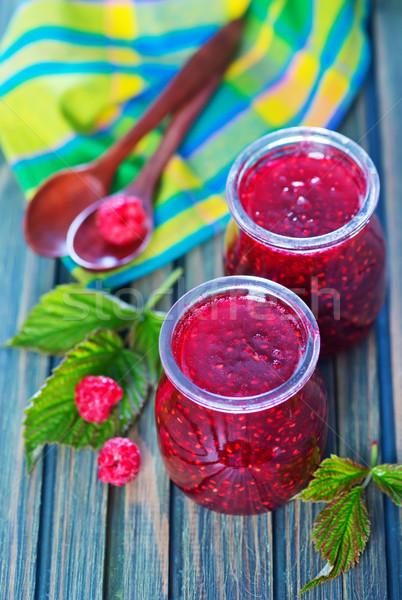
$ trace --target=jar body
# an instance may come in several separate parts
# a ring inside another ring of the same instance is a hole
[[[191,499],[207,508],[228,514],[249,515],[274,510],[283,505],[304,487],[321,460],[327,436],[327,397],[321,376],[316,369],[301,390],[287,400],[256,411],[233,412],[213,409],[202,405],[180,392],[163,372],[156,395],[155,413],[160,451],[171,479]]]
[[[254,275],[278,282],[299,295],[311,309],[318,322],[321,338],[321,350],[323,354],[333,354],[351,347],[363,338],[378,315],[385,297],[385,246],[383,232],[375,211],[379,195],[379,178],[374,164],[363,148],[348,138],[334,131],[312,127],[293,127],[273,132],[251,144],[238,156],[229,173],[226,190],[230,210],[233,220],[228,227],[225,247],[224,264],[227,275],[240,274]]]
[[[354,236],[328,247],[308,250],[297,250],[285,249],[257,241],[239,228],[234,221],[229,222],[225,243],[224,264],[226,275],[253,275],[270,279],[290,289],[299,295],[313,311],[320,329],[322,354],[329,355],[349,348],[364,338],[381,309],[385,295],[385,244],[383,230],[377,217],[374,213],[363,229]]]

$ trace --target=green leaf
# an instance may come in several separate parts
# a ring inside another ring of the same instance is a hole
[[[318,515],[314,525],[313,534],[316,550],[320,550],[322,554],[334,568],[332,572],[334,577],[352,567],[358,560],[368,538],[370,530],[370,523],[364,496],[365,490],[361,486],[357,486],[336,500],[326,506]]]
[[[6,344],[10,346],[14,346],[46,352],[52,354],[63,354],[80,342],[91,332],[101,328],[110,329],[120,329],[132,324],[134,320],[138,318],[138,312],[131,306],[114,297],[99,291],[88,290],[77,284],[59,286],[41,298],[40,303],[33,308],[23,325],[20,332]]]
[[[150,387],[149,375],[145,367],[143,357],[136,353],[127,349],[123,349],[115,364],[110,365],[108,371],[113,379],[115,379],[124,390],[124,396],[116,408],[112,413],[115,421],[115,433],[121,435],[139,414],[147,398]]]
[[[132,423],[144,403],[149,389],[149,385],[142,357],[124,348],[120,336],[113,331],[104,330],[90,334],[88,338],[68,353],[66,357],[47,380],[44,385],[32,399],[31,404],[26,411],[24,435],[28,469],[31,467],[40,447],[47,443],[67,444],[77,448],[88,446],[99,448],[109,438],[122,434],[128,425]],[[88,423],[79,416],[74,400],[76,384],[85,376],[102,374],[114,378],[124,390],[124,397],[114,408],[110,417],[106,422],[99,424]]]
[[[165,314],[157,312],[147,312],[142,314],[136,324],[135,324],[131,333],[131,347],[144,358],[149,372],[150,380],[153,385],[157,384],[161,371],[161,365],[159,353],[159,337],[162,324],[165,318]]]
[[[402,465],[398,464],[384,464],[373,467],[371,472],[373,479],[379,488],[390,497],[393,502],[400,506],[402,505]]]
[[[370,532],[370,524],[364,495],[365,489],[358,485],[329,504],[319,513],[316,519],[313,531],[313,537],[317,551],[321,551],[323,558],[327,560],[332,569],[324,575],[320,575],[305,586],[300,593],[302,593],[324,581],[331,580],[355,565],[363,551]]]
[[[370,471],[370,469],[362,466],[357,463],[350,460],[340,458],[335,455],[331,455],[330,459],[325,459],[316,470],[308,487],[300,493],[297,497],[305,501],[322,502],[320,501],[330,502],[346,491],[350,490],[354,486],[363,482],[363,481]]]

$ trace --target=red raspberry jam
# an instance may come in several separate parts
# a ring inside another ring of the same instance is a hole
[[[224,262],[226,274],[249,274],[271,279],[293,290],[310,306],[318,320],[323,354],[332,354],[352,346],[364,337],[381,309],[385,292],[385,243],[380,223],[373,213],[378,199],[378,177],[372,161],[360,147],[340,134],[319,129],[305,127],[285,130],[268,135],[246,149],[235,162],[228,180],[228,199],[234,221],[230,222],[227,233]]]
[[[185,376],[202,389],[225,396],[252,396],[274,389],[289,379],[295,371],[304,348],[304,340],[296,319],[280,301],[271,297],[261,299],[242,294],[233,296],[226,295],[214,297],[198,304],[193,312],[186,314],[178,324],[172,344],[174,358]]]
[[[326,439],[327,398],[321,377],[316,368],[319,350],[319,334],[313,315],[295,294],[271,282],[251,277],[228,277],[203,284],[185,295],[169,312],[161,331],[160,350],[164,371],[157,390],[155,410],[160,450],[170,477],[191,498],[205,507],[230,514],[257,514],[280,507],[304,487],[321,459]]]
[[[290,153],[268,161],[262,159],[255,165],[247,170],[240,184],[239,196],[244,209],[254,222],[265,229],[284,236],[303,238],[324,235],[340,228],[352,219],[359,212],[361,200],[365,193],[365,182],[362,173],[355,164],[349,164],[335,155],[326,155],[321,152],[290,148]]]

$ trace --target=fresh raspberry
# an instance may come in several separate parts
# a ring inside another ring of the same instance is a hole
[[[129,482],[136,477],[139,471],[141,463],[140,451],[137,445],[127,438],[117,437],[107,441],[101,450],[98,457],[98,476],[101,481],[106,483],[110,483],[117,486],[121,486]]]
[[[100,207],[97,211],[96,218],[96,222],[98,229],[105,240],[112,244],[122,246],[145,238],[147,231],[146,223],[147,219],[147,215],[143,207],[141,202],[138,198],[121,195],[117,195],[109,198]]]
[[[109,418],[112,407],[120,401],[123,396],[123,389],[111,378],[103,376],[87,376],[78,383],[75,389],[75,402],[80,415],[86,422],[101,423]]]

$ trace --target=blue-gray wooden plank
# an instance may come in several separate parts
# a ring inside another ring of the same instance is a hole
[[[397,0],[376,4],[372,27],[374,44],[374,67],[368,81],[367,110],[368,120],[376,125],[368,129],[369,150],[378,168],[382,185],[379,214],[386,232],[389,255],[389,295],[377,324],[380,377],[381,445],[383,462],[402,462],[402,323],[401,314],[402,270],[400,258],[402,254],[402,208],[399,190],[399,174],[402,157],[400,140],[402,135],[402,75],[401,71],[402,41],[402,4]],[[402,540],[401,519],[402,513],[388,498],[384,498],[385,549],[387,558],[387,584],[389,600],[399,600],[402,596]]]
[[[390,317],[393,399],[395,413],[397,458],[402,462],[402,313],[401,309],[402,287],[402,212],[400,174],[402,159],[401,141],[402,137],[402,69],[401,65],[402,49],[402,3],[398,0],[389,0],[376,3],[373,32],[375,57],[375,69],[374,92],[379,107],[371,107],[375,126],[371,132],[372,150],[380,164],[383,187],[383,212],[387,233],[389,256],[389,282],[390,294],[389,301]],[[392,397],[387,400],[392,403]]]
[[[43,489],[38,556],[37,585],[36,599],[67,600],[73,598],[91,600],[102,598],[103,587],[107,498],[107,486],[101,483],[97,477],[96,454],[90,449],[75,451],[66,447],[45,449],[48,454],[44,463],[43,476]]]

